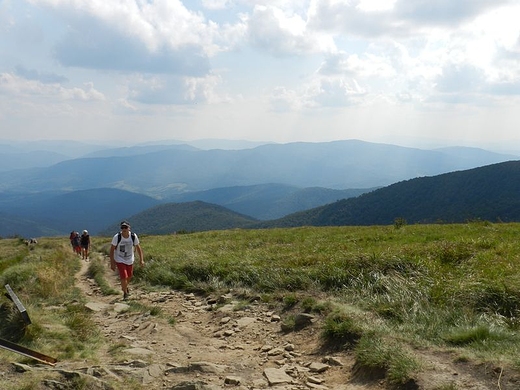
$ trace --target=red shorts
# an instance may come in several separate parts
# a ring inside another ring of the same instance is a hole
[[[121,279],[127,279],[132,277],[133,275],[133,265],[128,265],[123,263],[117,262],[116,263],[119,273]]]

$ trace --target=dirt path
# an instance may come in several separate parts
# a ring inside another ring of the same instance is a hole
[[[374,390],[386,388],[383,379],[368,378],[365,382],[354,381],[352,377],[354,360],[347,352],[324,355],[319,352],[320,323],[312,323],[299,332],[281,333],[280,314],[257,302],[246,305],[231,294],[204,298],[175,291],[145,292],[132,285],[130,301],[122,301],[122,295],[103,296],[94,282],[85,277],[89,264],[83,260],[81,270],[77,275],[77,285],[86,296],[95,321],[101,330],[105,341],[96,360],[77,364],[62,364],[63,368],[79,370],[113,384],[115,389],[213,389],[234,388],[245,390],[272,388],[281,390],[298,389]],[[499,375],[486,367],[475,368],[468,365],[456,365],[448,354],[425,353],[418,355],[425,363],[424,371],[410,389],[506,390],[520,389],[520,382],[508,377],[501,384]],[[108,268],[106,273],[109,283],[120,292],[117,275]],[[96,253],[91,261],[102,261],[108,266],[108,260]]]
[[[285,334],[281,332],[280,317],[265,306],[256,302],[246,305],[231,294],[203,299],[194,295],[175,291],[145,292],[132,285],[130,299],[124,302],[121,295],[103,296],[94,281],[85,277],[89,263],[82,260],[82,269],[77,275],[77,285],[87,297],[95,320],[105,338],[104,346],[100,352],[96,366],[110,369],[111,373],[125,371],[120,369],[121,365],[133,368],[137,365],[147,365],[140,370],[128,370],[128,375],[116,374],[123,384],[128,377],[146,384],[147,389],[173,388],[180,383],[185,382],[203,384],[216,389],[230,386],[241,389],[260,389],[276,385],[276,389],[308,389],[309,385],[315,388],[345,389],[370,388],[347,383],[350,375],[351,358],[345,353],[326,357],[318,354],[319,329],[317,324],[312,324],[301,332]],[[110,285],[119,291],[119,282],[116,273],[108,269],[106,274]],[[94,254],[92,261],[104,261],[108,266],[108,260],[102,259],[100,254]],[[128,307],[141,306],[147,308],[138,312]],[[151,316],[149,309],[160,314]],[[116,344],[118,351],[111,354]]]

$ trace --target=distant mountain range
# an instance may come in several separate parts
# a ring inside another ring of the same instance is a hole
[[[158,204],[159,201],[150,197],[116,189],[93,189],[80,191],[57,193],[46,192],[40,193],[3,193],[0,197],[0,219],[3,216],[5,222],[0,225],[0,236],[5,237],[16,235],[34,237],[63,235],[73,230],[78,231],[86,229],[95,234],[101,229],[118,220],[122,219]]]
[[[480,220],[494,222],[520,222],[520,161],[512,161],[430,177],[418,178],[400,182],[362,195],[356,198],[344,199],[331,204],[289,215],[280,219],[256,224],[256,228],[288,227],[309,225],[316,226],[367,225],[389,225],[399,219],[408,223],[461,223]]]
[[[280,184],[260,184],[252,186],[238,186],[212,189],[207,191],[187,192],[169,197],[164,201],[177,203],[199,201],[221,205],[233,211],[261,220],[276,219],[291,213],[312,208],[339,200],[358,196],[373,189],[358,189],[338,190],[316,187],[301,188]]]
[[[170,234],[177,231],[204,231],[218,229],[241,228],[253,229],[266,228],[284,228],[304,226],[336,226],[391,225],[397,221],[408,224],[423,223],[462,223],[474,221],[507,222],[520,222],[520,161],[512,161],[468,170],[404,181],[366,193],[355,198],[344,199],[330,204],[291,214],[280,219],[267,221],[254,221],[218,206],[215,213],[211,211],[217,206],[201,202],[161,205],[130,217],[135,230],[147,234]],[[219,226],[218,220],[226,221],[225,226]],[[112,231],[116,230],[118,226],[112,225]]]
[[[370,188],[386,186],[399,181],[422,176],[429,176],[511,160],[518,157],[490,152],[479,149],[459,148],[424,150],[350,140],[325,143],[300,143],[263,145],[251,149],[235,150],[201,150],[190,147],[175,145],[163,150],[149,151],[151,149],[138,147],[126,149],[105,150],[102,155],[107,157],[80,158],[60,162],[49,167],[0,172],[0,191],[36,192],[49,191],[70,191],[97,188],[117,188],[147,195],[160,199],[191,191],[202,191],[217,188],[275,183],[303,188],[310,187],[320,187],[333,189]]]
[[[62,235],[72,230],[88,229],[92,234],[99,234],[121,219],[136,215],[150,208],[171,204],[191,203],[190,211],[208,204],[221,206],[258,226],[292,225],[287,221],[296,219],[295,214],[317,213],[316,206],[331,207],[346,201],[348,205],[406,180],[427,179],[435,176],[517,159],[517,156],[500,154],[473,148],[451,148],[425,150],[350,140],[324,143],[267,144],[248,149],[234,150],[214,149],[202,150],[189,145],[148,145],[124,148],[85,148],[85,157],[64,160],[46,167],[37,166],[0,172],[0,236],[20,235],[25,236]],[[386,202],[380,219],[374,222],[363,213],[352,224],[388,223],[399,214],[393,203]],[[17,155],[4,145],[0,145],[0,157]],[[164,223],[165,230],[193,230]],[[212,222],[205,225],[219,227],[218,223]],[[322,222],[306,217],[313,224]],[[168,206],[180,212],[179,206]],[[356,212],[349,209],[348,214],[354,216]],[[339,210],[334,218],[343,221],[339,216]],[[396,201],[404,195],[395,194]],[[235,214],[230,220],[238,220]]]

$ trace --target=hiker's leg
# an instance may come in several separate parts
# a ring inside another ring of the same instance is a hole
[[[121,281],[121,286],[123,293],[126,293],[127,291],[129,280],[128,278],[122,278]]]
[[[133,265],[128,265],[126,266],[127,272],[127,287],[128,289],[128,285],[132,279],[133,275]],[[127,291],[128,293],[128,290]]]
[[[128,285],[133,275],[133,267],[134,266],[121,263],[116,263],[118,268],[121,282],[121,286],[123,293],[128,293]]]

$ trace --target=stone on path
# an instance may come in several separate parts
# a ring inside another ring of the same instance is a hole
[[[266,377],[270,386],[273,386],[286,383],[292,383],[293,379],[288,375],[287,375],[283,369],[271,368],[267,368],[264,370],[264,374]]]

